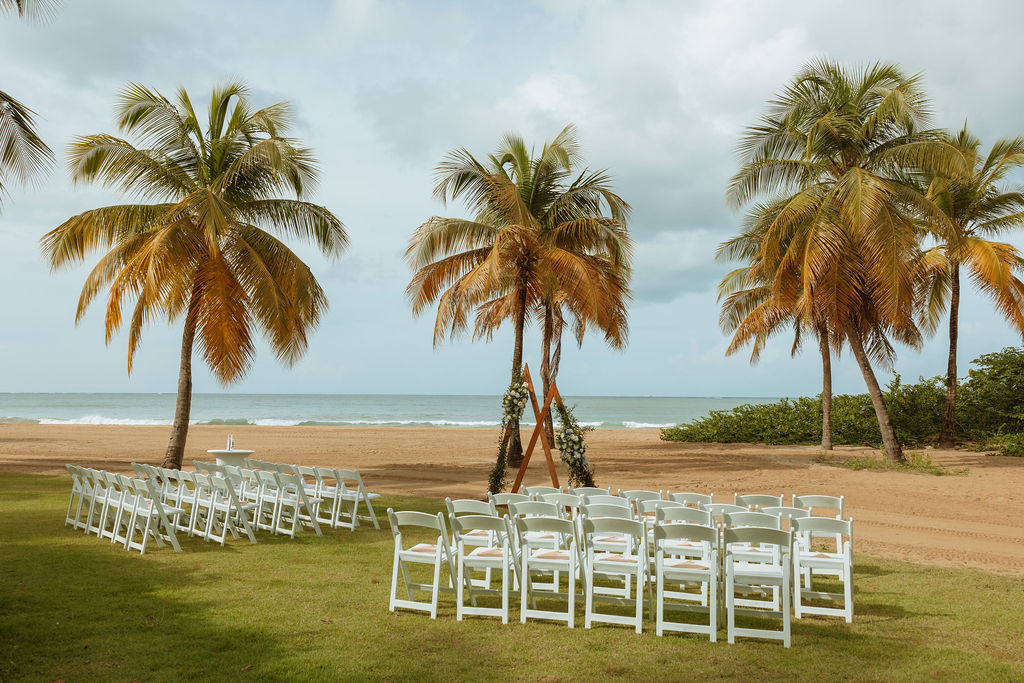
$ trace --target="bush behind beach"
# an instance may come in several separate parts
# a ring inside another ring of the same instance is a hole
[[[957,434],[960,439],[989,442],[1006,455],[1024,455],[1024,350],[1011,347],[975,359],[968,377],[958,385]],[[729,410],[712,411],[705,417],[661,431],[661,438],[670,441],[699,442],[789,444],[815,444],[821,441],[822,404],[819,397],[785,398],[770,404],[745,404]],[[916,383],[904,384],[897,373],[885,390],[885,397],[898,438],[904,445],[919,446],[934,441],[940,429],[945,397],[945,383],[942,377],[920,378]],[[832,419],[834,444],[880,444],[881,437],[870,398],[867,394],[833,396]]]

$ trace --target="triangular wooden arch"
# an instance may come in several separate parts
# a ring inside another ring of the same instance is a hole
[[[537,395],[527,365],[523,369],[523,380],[527,386],[533,410],[536,417],[536,424],[511,491],[514,493],[518,492],[534,449],[539,438],[545,454],[552,484],[555,488],[560,488],[552,454],[552,448],[548,441],[544,428],[544,417],[550,407],[553,398],[557,397],[557,399],[561,404],[562,400],[555,382],[551,384],[548,393],[544,398],[543,408],[538,407]]]

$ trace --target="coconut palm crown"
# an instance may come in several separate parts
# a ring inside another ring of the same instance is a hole
[[[280,238],[311,242],[329,257],[338,257],[349,243],[343,224],[326,208],[301,200],[315,185],[317,173],[314,153],[286,135],[291,123],[291,108],[286,102],[259,109],[251,107],[244,83],[228,83],[212,90],[205,130],[187,92],[180,88],[174,101],[147,87],[130,83],[116,102],[119,129],[139,143],[104,133],[75,138],[69,148],[69,171],[76,182],[97,182],[120,191],[138,202],[94,209],[74,216],[43,237],[42,250],[52,270],[82,262],[93,249],[107,250],[84,282],[75,319],[80,321],[94,298],[107,289],[105,327],[107,343],[123,324],[122,306],[133,303],[127,320],[129,373],[145,325],[159,318],[184,319],[176,412],[164,466],[180,467],[190,414],[192,345],[196,342],[214,376],[224,385],[244,377],[254,357],[254,332],[261,331],[277,357],[288,365],[297,361],[307,348],[308,337],[327,308],[327,298],[309,268]]]

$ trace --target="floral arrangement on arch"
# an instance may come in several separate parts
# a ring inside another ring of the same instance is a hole
[[[509,424],[519,421],[522,417],[526,404],[529,399],[529,391],[527,384],[523,381],[521,373],[517,373],[506,390],[502,400],[503,412],[500,428],[497,461],[489,476],[488,490],[492,493],[500,493],[506,485],[507,467],[507,456],[508,442],[505,438],[505,433]]]
[[[569,468],[569,487],[575,487],[594,486],[593,469],[586,458],[586,448],[585,433],[594,429],[590,426],[581,427],[574,416],[573,410],[560,401],[554,404],[560,422],[555,434],[555,444],[560,452],[560,458]]]

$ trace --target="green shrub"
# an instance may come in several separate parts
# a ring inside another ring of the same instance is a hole
[[[957,417],[959,430],[968,438],[982,440],[1006,433],[1024,433],[1024,349],[1009,347],[995,353],[982,355],[971,363],[977,367],[970,370],[967,380],[961,384],[958,393]]]
[[[994,437],[992,440],[998,448],[998,455],[1018,457],[1024,457],[1024,433],[1012,433],[1010,434],[1004,434]]]
[[[996,440],[1000,451],[1006,454],[1024,455],[1024,350],[1012,347],[976,358],[967,379],[959,385],[956,429],[959,437],[981,441]],[[714,411],[692,422],[661,430],[661,438],[667,441],[786,444],[820,444],[822,410],[820,397],[800,397],[767,404],[746,404],[730,410]],[[921,378],[915,384],[904,384],[896,374],[883,393],[897,437],[904,445],[915,446],[932,442],[940,431],[946,392],[943,377]],[[880,445],[880,432],[870,397],[866,394],[834,395],[832,410],[833,443]]]

